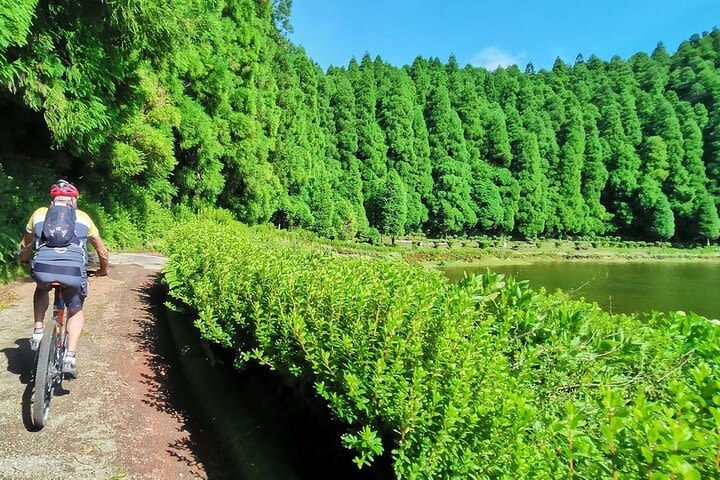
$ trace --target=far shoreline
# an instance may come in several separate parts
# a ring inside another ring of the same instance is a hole
[[[600,263],[604,264],[643,263],[661,262],[666,263],[688,263],[692,262],[713,263],[720,263],[720,256],[714,255],[681,256],[675,255],[613,255],[563,256],[535,255],[531,256],[491,256],[469,259],[435,259],[418,262],[425,266],[435,268],[458,268],[465,267],[469,268],[507,266],[527,266],[538,263]]]
[[[374,245],[359,243],[352,244],[331,242],[337,247],[341,245],[366,254],[388,254],[393,257],[400,257],[408,262],[434,266],[473,266],[524,265],[540,261],[617,263],[636,262],[720,262],[720,245],[687,247],[647,246],[636,246],[636,242],[620,242],[613,246],[592,247],[591,242],[546,240],[535,242],[509,241],[502,245],[492,246],[465,246],[463,241],[453,240],[436,242],[432,247],[425,241],[422,246],[418,246],[419,241],[397,240],[394,246],[386,243],[382,245]]]

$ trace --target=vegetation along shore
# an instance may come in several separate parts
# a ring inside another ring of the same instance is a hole
[[[512,65],[489,69],[422,54],[400,66],[367,54],[324,69],[290,37],[291,0],[128,0],[106,1],[13,0],[0,5],[0,281],[23,274],[13,253],[33,209],[48,202],[47,187],[61,176],[77,184],[81,201],[112,250],[161,251],[170,259],[162,275],[174,307],[193,320],[201,336],[241,370],[249,363],[274,369],[303,395],[320,398],[358,466],[391,465],[397,479],[720,479],[720,324],[689,312],[611,314],[594,304],[531,289],[528,282],[493,274],[466,277],[456,284],[421,263],[556,259],[611,261],[649,260],[716,261],[720,260],[720,29],[694,33],[673,50],[660,43],[624,56],[559,58],[548,68]],[[122,291],[142,306],[142,288]],[[72,425],[81,439],[87,425]]]

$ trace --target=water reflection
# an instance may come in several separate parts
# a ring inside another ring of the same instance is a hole
[[[484,273],[488,269],[500,273],[511,274],[517,278],[529,280],[533,288],[544,287],[551,291],[558,289],[565,291],[575,298],[583,297],[588,300],[597,302],[603,309],[618,313],[629,313],[656,310],[664,311],[675,310],[692,311],[711,318],[720,318],[720,263],[708,261],[677,262],[665,261],[638,261],[610,263],[579,261],[537,261],[527,264],[483,265],[443,267],[443,271],[451,280],[456,281],[462,278],[464,272]]]

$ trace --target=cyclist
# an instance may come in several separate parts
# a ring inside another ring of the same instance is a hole
[[[83,305],[87,292],[87,242],[91,243],[97,252],[100,264],[97,276],[107,276],[108,252],[94,223],[86,213],[76,208],[79,192],[76,187],[64,180],[60,180],[50,188],[51,203],[49,207],[38,208],[32,215],[26,226],[26,232],[21,244],[21,261],[25,264],[29,264],[31,254],[28,246],[34,242],[36,252],[31,264],[31,274],[37,285],[33,299],[34,315],[34,328],[31,340],[31,349],[37,350],[43,335],[44,318],[49,304],[50,283],[55,281],[63,284],[63,296],[69,315],[67,322],[67,348],[63,363],[62,371],[72,377],[77,379],[76,353],[80,336],[84,323]],[[69,239],[67,244],[52,242],[58,235]]]

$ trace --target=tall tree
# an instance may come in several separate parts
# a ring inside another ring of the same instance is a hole
[[[369,226],[365,211],[362,180],[360,172],[361,166],[360,160],[355,156],[358,149],[358,138],[355,97],[346,71],[339,69],[331,69],[328,73],[328,77],[332,84],[330,96],[330,105],[333,115],[338,158],[341,166],[339,177],[338,192],[339,196],[347,201],[342,210],[347,217],[352,211],[352,216],[346,218],[346,222],[356,225],[357,231],[365,232]],[[348,229],[343,229],[344,233]]]
[[[499,105],[495,105],[482,112],[484,114],[483,118],[485,137],[479,146],[481,157],[498,166],[508,168],[512,159],[512,156],[506,123],[506,117]]]
[[[408,207],[407,228],[412,231],[418,231],[428,220],[429,211],[427,205],[431,198],[433,186],[432,167],[430,157],[430,149],[427,129],[423,113],[420,107],[416,106],[413,112],[413,160],[410,165],[412,167],[410,173],[411,181],[407,182],[408,186]]]
[[[383,79],[384,85],[382,89],[384,93],[380,99],[379,122],[386,134],[388,149],[388,164],[398,172],[406,187],[407,208],[406,230],[417,231],[428,218],[428,210],[422,201],[429,196],[432,189],[432,182],[427,131],[421,109],[415,103],[416,96],[412,81],[406,71],[388,66]]]
[[[405,225],[407,217],[407,203],[406,188],[404,183],[398,173],[392,168],[388,174],[385,184],[381,209],[381,232],[392,237],[393,245],[396,236],[402,236],[405,232]]]
[[[673,212],[669,202],[662,190],[658,182],[650,177],[647,177],[641,181],[638,190],[638,199],[640,206],[640,223],[646,236],[652,239],[666,240],[672,237],[675,232],[675,224]]]
[[[478,221],[477,226],[481,231],[493,231],[502,225],[504,218],[500,193],[493,177],[493,169],[483,154],[486,149],[485,141],[487,136],[483,119],[486,115],[488,108],[484,100],[479,97],[472,77],[467,70],[459,70],[451,57],[451,62],[448,68],[451,89],[451,103],[453,108],[457,113],[460,119],[467,148],[472,181],[470,182],[473,204]]]
[[[631,233],[635,215],[633,207],[633,202],[637,188],[640,160],[632,143],[627,140],[622,124],[620,109],[615,100],[615,96],[606,85],[597,92],[600,114],[598,121],[603,149],[607,152],[608,188],[603,192],[605,205],[609,206],[614,216],[615,227],[627,233]]]
[[[708,243],[712,240],[716,240],[720,235],[720,220],[718,220],[718,216],[717,209],[710,194],[709,193],[705,193],[697,198],[698,224],[698,228],[697,232],[699,237],[705,239]]]
[[[695,193],[691,181],[689,173],[684,163],[683,137],[678,118],[669,101],[664,96],[655,96],[654,120],[656,134],[663,138],[666,145],[669,170],[669,174],[664,183],[664,189],[676,218],[684,223],[692,216]]]
[[[425,114],[427,121],[429,146],[435,184],[430,205],[432,228],[440,234],[460,233],[466,227],[474,225],[477,221],[471,195],[471,171],[469,165],[467,150],[460,120],[457,114],[451,107],[445,79],[441,77],[436,77],[429,95]]]
[[[567,123],[562,127],[561,134],[563,141],[558,168],[556,175],[559,206],[556,211],[559,217],[559,222],[564,232],[572,234],[578,234],[582,232],[586,222],[585,214],[586,210],[585,204],[582,194],[582,173],[586,139],[585,131],[583,125],[583,117],[578,107],[574,107],[568,112]]]
[[[358,134],[358,150],[355,155],[361,162],[360,170],[363,181],[363,189],[368,217],[373,225],[378,226],[378,213],[377,209],[378,199],[387,173],[386,156],[387,148],[385,144],[384,133],[378,124],[376,114],[377,100],[376,83],[373,62],[367,54],[362,59],[360,67],[355,62],[351,62],[349,69],[349,78],[355,92],[356,106],[356,122]]]
[[[587,210],[586,224],[582,231],[591,235],[602,235],[607,229],[607,223],[611,217],[607,212],[605,207],[601,202],[602,193],[605,188],[608,177],[608,173],[604,161],[604,156],[596,121],[599,113],[595,105],[590,105],[584,113],[584,122],[586,136],[585,159],[582,169],[582,193]]]

